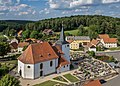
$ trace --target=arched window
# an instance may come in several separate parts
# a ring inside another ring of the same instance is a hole
[[[40,69],[43,69],[43,63],[40,64]]]
[[[53,61],[50,61],[50,67],[52,67],[53,63]]]

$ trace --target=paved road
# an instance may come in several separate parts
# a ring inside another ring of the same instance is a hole
[[[120,51],[111,51],[109,52],[96,52],[99,54],[105,54],[110,55],[114,57],[119,61],[120,61]]]
[[[120,86],[120,74],[117,76],[117,77],[112,79],[108,81],[104,84],[101,86]],[[120,51],[114,51],[110,52],[97,52],[100,54],[107,54],[112,56],[118,60],[118,61],[120,61],[120,56]],[[120,73],[120,69],[119,68],[119,73]],[[120,64],[120,62],[119,62],[119,66]]]
[[[110,80],[103,84],[102,86],[120,86],[120,74],[115,78]]]

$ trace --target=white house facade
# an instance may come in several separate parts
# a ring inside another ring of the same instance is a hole
[[[29,43],[25,42],[21,42],[19,43],[18,44],[18,52],[21,52],[22,54],[23,50],[24,47],[29,45]]]
[[[101,43],[102,43],[105,48],[110,48],[117,47],[117,38],[110,38],[109,35],[106,34],[103,34],[99,35],[99,37],[101,39],[99,39]]]

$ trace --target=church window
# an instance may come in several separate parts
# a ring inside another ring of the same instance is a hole
[[[30,66],[27,66],[27,68],[30,68]]]
[[[53,61],[50,61],[50,67],[52,67],[53,63]]]
[[[43,63],[40,64],[40,69],[43,69]]]
[[[69,47],[69,45],[66,46]]]
[[[64,67],[65,69],[65,66]]]

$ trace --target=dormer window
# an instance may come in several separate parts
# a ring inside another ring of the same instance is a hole
[[[42,55],[39,55],[39,57],[42,57]]]
[[[48,53],[48,57],[49,56],[52,54]]]

